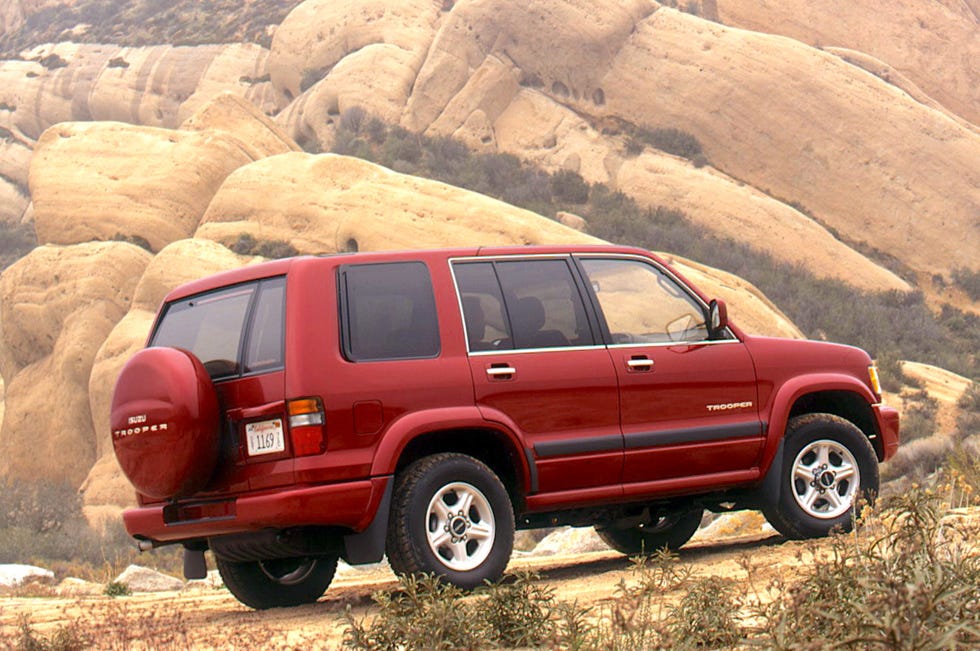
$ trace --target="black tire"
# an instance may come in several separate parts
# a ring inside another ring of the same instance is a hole
[[[222,579],[229,590],[241,603],[258,610],[271,608],[296,606],[315,602],[326,591],[334,576],[338,561],[337,557],[321,557],[278,559],[263,561],[233,562],[218,557],[216,563]]]
[[[386,551],[391,566],[396,574],[434,574],[459,587],[468,590],[500,579],[511,556],[514,534],[513,508],[506,490],[500,480],[484,463],[470,456],[454,453],[441,453],[417,460],[397,475],[389,521]],[[455,509],[462,499],[468,506],[464,509]]]
[[[661,517],[654,523],[623,529],[612,527],[595,530],[602,540],[613,549],[629,556],[646,554],[650,555],[665,547],[672,551],[676,551],[689,541],[699,527],[704,510],[697,509],[689,511],[681,511]]]
[[[874,449],[865,434],[852,423],[835,415],[816,413],[792,418],[788,424],[777,481],[778,495],[766,495],[762,512],[775,529],[788,538],[797,539],[827,536],[832,530],[851,531],[855,505],[873,502],[879,488],[879,467]]]

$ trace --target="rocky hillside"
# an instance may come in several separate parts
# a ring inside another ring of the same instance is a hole
[[[609,0],[537,0],[520,4],[493,0],[306,0],[302,2],[0,0],[0,158],[0,223],[32,227],[40,246],[0,276],[0,371],[6,384],[6,415],[0,433],[0,477],[63,477],[84,486],[92,512],[130,499],[107,452],[108,393],[124,360],[142,343],[159,300],[169,288],[192,277],[255,261],[228,248],[245,233],[257,242],[282,242],[300,253],[438,245],[583,241],[592,236],[484,196],[342,156],[305,153],[329,151],[357,111],[417,137],[452,137],[476,152],[513,155],[546,172],[562,172],[625,194],[642,207],[679,211],[696,232],[767,254],[772,261],[860,292],[924,292],[937,313],[944,304],[979,311],[960,279],[980,275],[979,31],[974,0],[886,0],[885,4],[784,2]],[[800,336],[800,331],[750,283],[703,265],[679,260],[694,281],[732,303],[735,318],[751,331]],[[390,151],[394,170],[408,164]]]

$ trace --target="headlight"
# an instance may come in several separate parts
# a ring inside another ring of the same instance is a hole
[[[873,364],[867,368],[868,370],[870,379],[870,383],[872,388],[875,393],[880,396],[882,392],[879,377],[877,366]]]

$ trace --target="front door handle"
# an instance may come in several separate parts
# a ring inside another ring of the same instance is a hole
[[[501,366],[494,366],[486,369],[487,374],[492,378],[515,375],[516,369],[508,365],[503,365]]]
[[[652,369],[655,361],[645,356],[634,356],[626,361],[627,365],[630,370],[639,371],[648,371]]]

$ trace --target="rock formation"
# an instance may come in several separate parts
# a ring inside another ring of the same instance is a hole
[[[126,243],[83,243],[72,247],[41,246],[6,270],[0,278],[0,373],[5,379],[5,411],[0,438],[0,475],[21,480],[56,477],[77,485],[85,478],[97,456],[89,409],[88,390],[93,361],[102,342],[128,309],[137,282],[151,257],[146,251]]]
[[[213,195],[231,171],[261,157],[294,150],[296,146],[262,115],[242,101],[225,94],[203,108],[179,130],[135,126],[119,123],[88,122],[62,123],[47,130],[36,145],[29,182],[35,210],[35,225],[39,242],[63,244],[137,236],[146,240],[155,252],[171,242],[189,237],[196,229]]]
[[[914,0],[892,0],[886,4],[833,0],[816,4],[803,0],[786,0],[759,2],[755,0],[716,0],[717,10],[716,18],[726,24],[786,36],[814,46],[837,46],[859,51],[877,58],[905,75],[930,96],[949,109],[975,124],[980,124],[980,30],[980,3],[956,1],[921,2]]]

